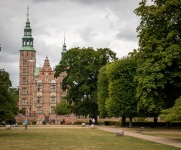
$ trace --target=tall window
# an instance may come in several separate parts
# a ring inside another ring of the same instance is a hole
[[[26,78],[23,78],[23,83],[26,83]]]
[[[55,91],[55,84],[51,84],[51,91]]]
[[[23,99],[22,101],[22,105],[26,105],[27,104],[26,99]]]
[[[23,74],[26,74],[26,69],[24,67],[23,72]]]
[[[37,113],[42,113],[42,109],[41,106],[38,106],[37,109]]]
[[[39,96],[37,98],[37,103],[42,103],[42,98],[43,97]]]
[[[51,113],[55,113],[55,108],[53,107],[51,107]]]
[[[26,92],[26,88],[23,88],[22,90],[22,94],[24,94],[25,96]]]
[[[55,103],[55,96],[51,96],[51,103]]]
[[[26,60],[23,60],[23,66],[26,66]]]
[[[37,83],[38,83],[37,87],[38,85],[38,91],[42,91],[42,81],[40,80],[39,79]]]
[[[51,82],[51,91],[55,91],[56,86],[56,82],[57,81],[53,80]]]
[[[42,85],[40,84],[38,84],[38,91],[42,91]]]

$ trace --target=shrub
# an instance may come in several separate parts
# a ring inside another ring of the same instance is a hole
[[[42,122],[44,126],[45,124],[46,126],[46,121],[45,120]]]
[[[33,120],[32,125],[36,125],[36,123],[38,122],[34,121]]]
[[[23,122],[17,122],[18,125],[23,125]]]

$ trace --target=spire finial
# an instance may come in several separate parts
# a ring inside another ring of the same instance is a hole
[[[64,31],[64,45],[65,43],[65,29]]]
[[[27,4],[27,20],[29,20],[29,6]]]

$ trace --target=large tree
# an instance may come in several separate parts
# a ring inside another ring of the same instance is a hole
[[[103,117],[107,117],[106,102],[107,97],[108,99],[108,79],[106,73],[106,66],[102,66],[104,67],[100,68],[98,76],[97,87],[97,89],[98,93],[97,91],[98,104],[99,116],[105,118]]]
[[[138,109],[141,110],[147,111],[155,117],[157,116],[162,108],[168,108],[173,106],[175,101],[181,94],[181,8],[181,4],[180,0],[153,0],[153,5],[148,6],[146,0],[142,0],[139,7],[135,11],[136,15],[140,16],[141,22],[137,29],[139,39],[138,60],[139,63],[137,71],[138,75],[135,78],[138,84],[137,91],[137,96],[139,99]]]
[[[55,74],[56,78],[61,72],[66,72],[67,74],[63,80],[63,82],[62,86],[64,90],[67,89],[67,94],[66,99],[74,105],[73,112],[75,114],[93,117],[96,118],[97,114],[98,114],[97,97],[97,80],[98,70],[103,66],[110,62],[114,61],[116,58],[116,54],[109,49],[105,48],[106,49],[100,49],[94,50],[94,49],[90,47],[88,48],[73,48],[67,51],[63,56],[59,64],[56,66],[55,70]]]
[[[11,120],[13,119],[15,114],[17,114],[18,109],[17,111],[18,95],[18,90],[15,88],[11,88],[11,82],[9,77],[9,73],[2,69],[0,71],[0,122],[6,120],[6,121]]]
[[[128,117],[130,118],[129,127],[132,127],[132,118],[136,116],[137,116],[137,102],[138,102],[136,98],[136,86],[137,86],[134,81],[134,79],[136,72],[136,67],[137,67],[135,59],[130,57],[126,57],[128,58],[123,58],[114,62],[109,65],[106,66],[106,70],[109,84],[108,89],[109,95],[106,102],[106,107],[109,115],[111,116],[115,116]]]

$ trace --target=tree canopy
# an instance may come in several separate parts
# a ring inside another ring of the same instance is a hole
[[[8,120],[12,120],[13,119],[15,114],[17,114],[18,108],[17,110],[18,96],[18,89],[14,88],[11,88],[11,82],[9,77],[9,73],[2,69],[0,71],[0,105],[1,103],[0,108],[0,121]]]
[[[137,108],[136,89],[136,84],[134,83],[134,79],[136,72],[136,63],[133,58],[132,60],[130,57],[129,57],[118,60],[106,66],[106,70],[109,84],[108,87],[109,96],[106,103],[106,107],[108,112],[111,116],[118,116],[133,117],[137,115]]]
[[[135,11],[136,15],[140,16],[141,21],[137,29],[139,40],[139,47],[137,56],[138,58],[138,62],[137,75],[135,78],[138,84],[137,91],[137,96],[139,100],[138,107],[139,111],[143,109],[157,116],[162,108],[169,108],[173,106],[176,100],[181,94],[181,31],[181,10],[180,12],[181,5],[180,0],[166,0],[162,1],[158,0],[153,0],[154,4],[149,6],[146,4],[146,0],[142,0],[139,7]]]
[[[110,62],[114,61],[116,58],[116,54],[109,49],[107,48],[94,50],[94,49],[90,47],[88,48],[82,48],[76,47],[78,48],[73,48],[67,51],[63,56],[59,64],[56,66],[55,71],[55,77],[60,76],[58,75],[62,72],[66,72],[67,74],[63,80],[63,82],[62,86],[64,90],[67,89],[67,94],[66,99],[74,105],[73,109],[73,113],[86,116],[89,115],[93,117],[96,117],[98,113],[97,98],[97,78],[99,69],[103,66]]]
[[[104,67],[100,68],[98,76],[97,87],[97,89],[98,93],[97,91],[98,104],[99,116],[105,118],[103,117],[107,117],[108,113],[107,115],[106,104],[106,99],[107,99],[109,94],[107,93],[109,93],[108,90],[108,78],[106,72],[106,66],[102,66]]]

